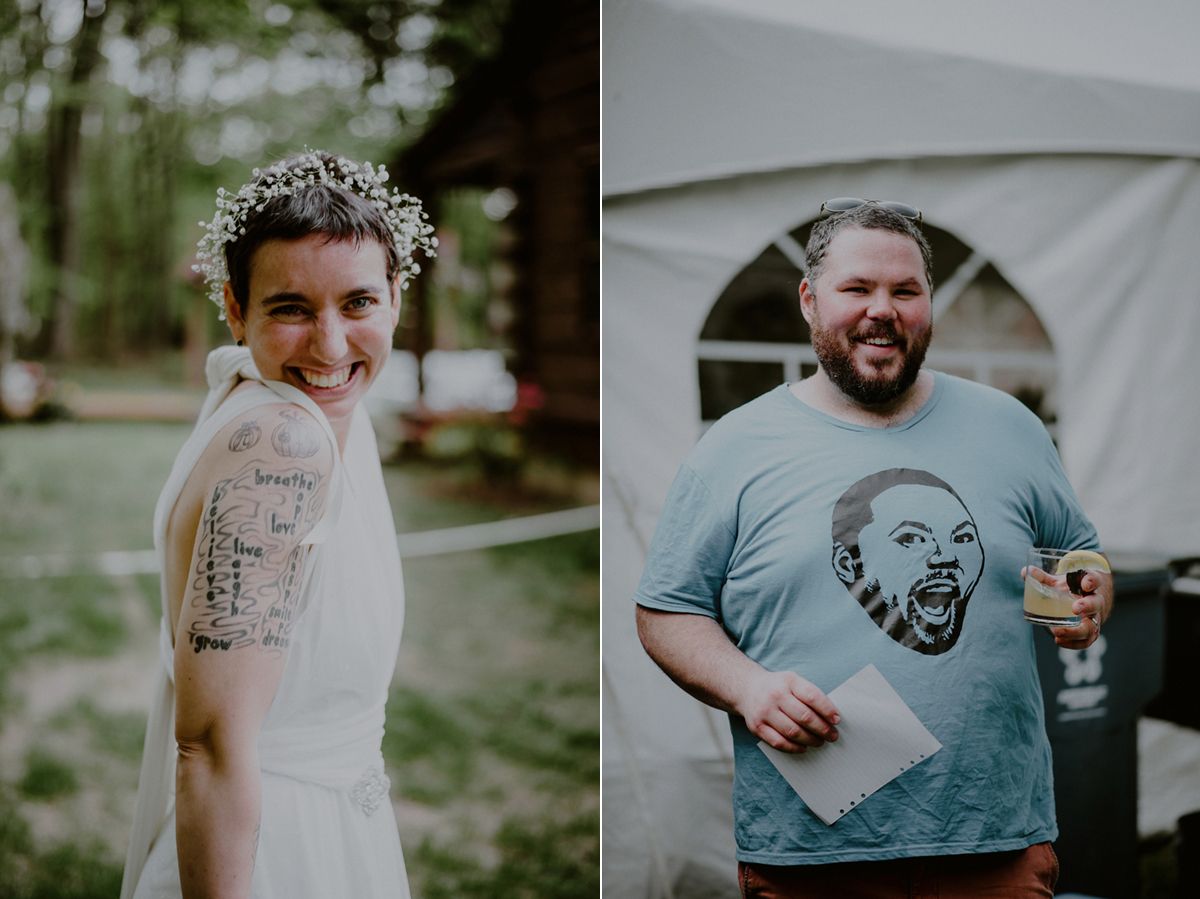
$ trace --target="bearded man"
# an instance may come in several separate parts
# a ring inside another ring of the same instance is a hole
[[[1016,400],[994,389],[922,368],[933,331],[931,253],[919,226],[922,214],[907,204],[842,198],[826,204],[808,242],[800,302],[820,364],[814,376],[776,389],[730,413],[708,430],[679,471],[663,509],[635,600],[642,645],[669,676],[692,695],[729,714],[735,749],[734,803],[740,882],[747,897],[909,896],[919,883],[937,883],[940,896],[966,896],[983,886],[1011,896],[1052,896],[1057,873],[1051,763],[1030,626],[1022,620],[1022,567],[1028,546],[1099,549],[1096,531],[1083,513],[1042,423]],[[757,743],[795,754],[837,739],[841,714],[825,693],[873,664],[942,746],[827,826],[785,781]],[[1086,618],[1078,627],[1053,630],[1059,646],[1077,650],[1092,645],[1112,607],[1112,576],[1089,572],[1073,607]]]

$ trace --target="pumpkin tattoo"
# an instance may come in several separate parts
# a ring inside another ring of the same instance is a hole
[[[229,445],[229,451],[238,452],[251,448],[256,445],[261,437],[261,430],[257,425],[257,420],[243,423],[230,438]]]
[[[320,434],[299,415],[281,411],[281,416],[286,420],[272,432],[271,441],[276,452],[281,456],[289,458],[307,458],[316,454],[320,448]]]

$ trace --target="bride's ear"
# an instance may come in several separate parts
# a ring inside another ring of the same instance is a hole
[[[223,294],[226,318],[230,331],[238,345],[243,345],[245,337],[245,322],[238,304],[233,293],[230,281],[224,281]]]
[[[398,325],[401,308],[401,296],[400,277],[398,273],[391,283],[391,310],[392,326],[394,330]]]

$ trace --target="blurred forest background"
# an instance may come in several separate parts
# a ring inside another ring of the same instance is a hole
[[[237,189],[254,165],[264,165],[306,146],[385,163],[419,135],[440,107],[452,102],[457,82],[499,49],[510,0],[293,0],[289,4],[252,0],[8,0],[0,6],[0,178],[13,192],[0,198],[5,217],[17,212],[27,252],[25,300],[7,300],[0,329],[0,363],[16,357],[42,359],[119,358],[184,344],[189,310],[199,297],[190,264],[202,221],[212,219],[216,188]],[[478,273],[473,290],[455,300],[467,346],[487,343],[478,306],[484,300],[491,232],[478,189],[475,196],[451,196],[434,211],[440,228],[459,233],[459,256]],[[21,263],[5,261],[8,282]]]
[[[388,165],[393,184],[423,197],[443,248],[407,297],[395,347],[407,352],[415,373],[374,411],[397,528],[408,534],[597,504],[599,285],[598,2],[529,0],[0,0],[0,896],[115,898],[127,839],[158,630],[158,577],[142,570],[99,570],[97,554],[146,552],[154,500],[203,396],[203,354],[229,337],[190,266],[219,187],[236,191],[251,171],[308,146]],[[389,702],[385,754],[415,897],[593,897],[599,890],[599,533],[587,531],[512,545],[406,559],[407,627]],[[430,372],[457,352],[459,378],[492,379],[474,392],[502,400],[436,402]],[[586,124],[585,149],[564,145],[563,102]],[[543,26],[567,16],[572,42]],[[571,188],[560,191],[548,177],[569,169]]]

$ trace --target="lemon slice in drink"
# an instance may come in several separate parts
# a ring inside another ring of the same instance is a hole
[[[1089,570],[1096,571],[1111,572],[1110,567],[1106,559],[1097,552],[1085,550],[1076,550],[1066,553],[1060,560],[1055,573],[1061,575],[1066,575],[1068,586],[1073,595],[1082,595],[1081,583],[1084,573]]]

